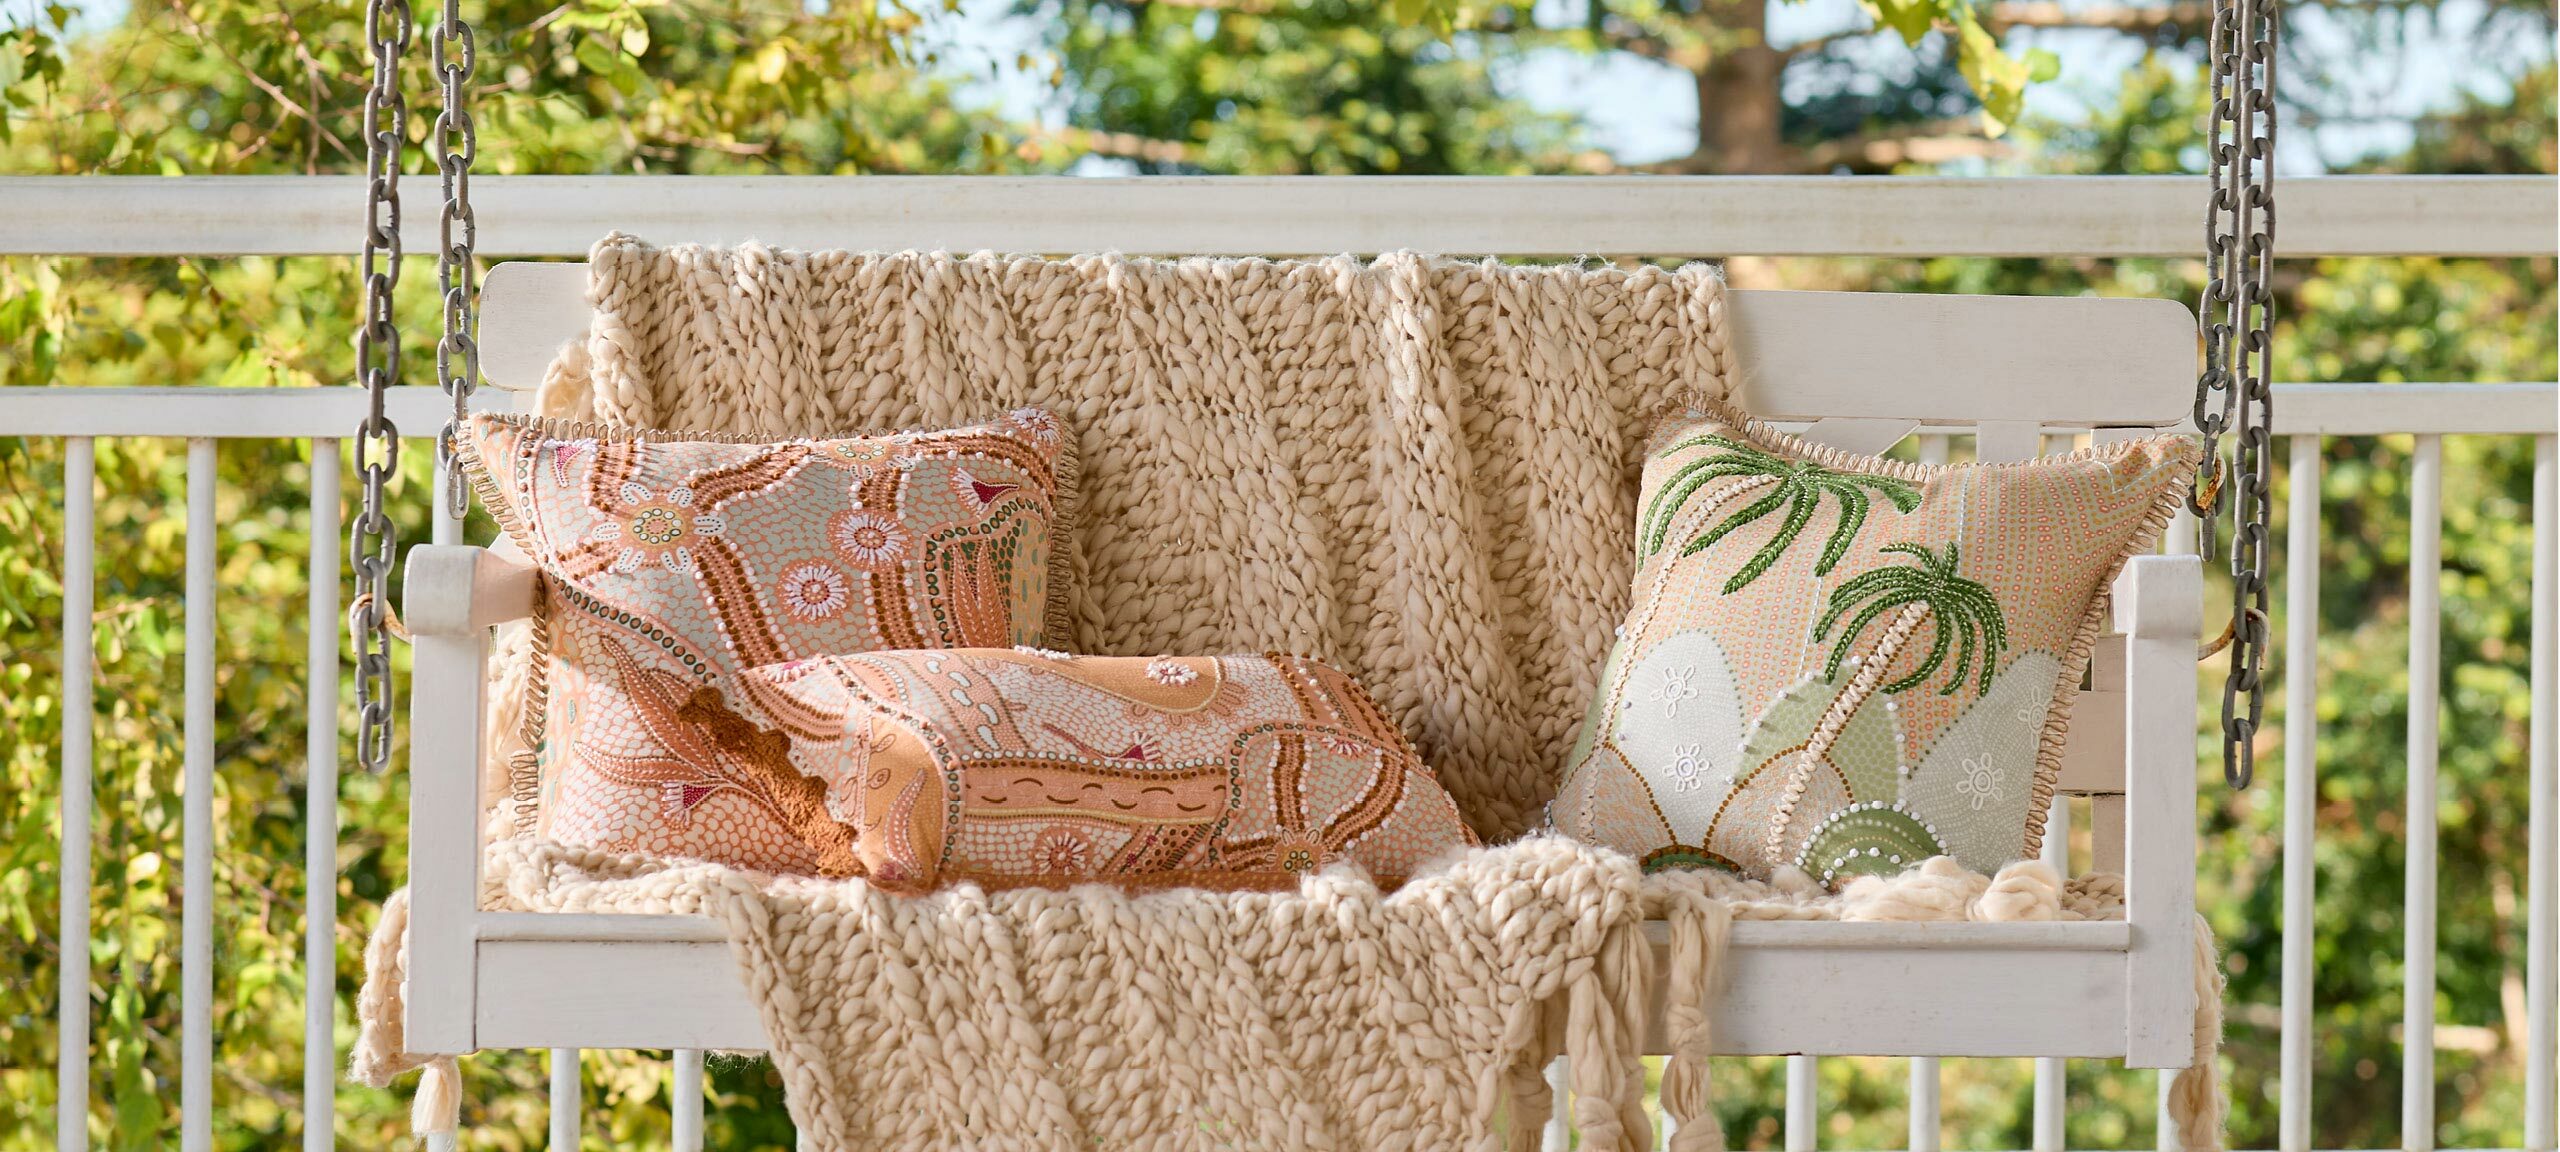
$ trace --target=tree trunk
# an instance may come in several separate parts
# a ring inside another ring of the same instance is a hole
[[[1698,133],[1695,151],[1679,165],[1682,171],[1697,174],[1777,174],[1795,171],[1794,154],[1781,138],[1782,104],[1780,82],[1787,58],[1767,43],[1767,0],[1719,0],[1703,9],[1699,22],[1721,46],[1694,75],[1698,101]]]
[[[1791,799],[1770,828],[1767,846],[1773,867],[1783,861],[1783,848],[1796,813],[1795,804],[1808,788],[1814,766],[1825,758],[1851,718],[1885,679],[1887,671],[1931,611],[1925,602],[1906,604],[1895,616],[1873,652],[1860,659],[1852,679],[1834,696],[1791,766],[1785,787]]]

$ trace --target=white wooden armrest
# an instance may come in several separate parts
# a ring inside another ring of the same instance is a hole
[[[407,1045],[419,1054],[461,1054],[475,1049],[473,1025],[477,985],[475,934],[482,804],[479,788],[489,627],[529,614],[535,585],[533,567],[477,547],[423,544],[410,552],[402,614],[413,638],[412,706],[410,710],[411,836],[411,907],[408,984],[405,996]]]
[[[2126,874],[2131,938],[2126,963],[2127,1064],[2134,1067],[2183,1068],[2192,1063],[2196,996],[2193,929],[2197,791],[2195,653],[2202,606],[2201,560],[2193,556],[2141,556],[2133,559],[2116,583],[2113,600],[2118,630],[2125,635]]]
[[[402,620],[413,636],[464,636],[530,614],[537,570],[532,564],[481,547],[458,545],[421,545],[411,550],[407,565]]]

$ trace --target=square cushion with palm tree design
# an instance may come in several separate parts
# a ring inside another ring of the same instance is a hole
[[[2129,556],[2150,549],[2183,495],[2200,453],[2187,437],[2159,436],[2010,464],[1933,467],[1852,455],[1804,442],[1724,410],[1705,410],[1668,421],[1648,446],[1639,511],[1633,599],[1549,814],[1558,830],[1640,856],[1649,869],[1711,866],[1763,877],[1790,864],[1837,885],[1858,874],[1897,872],[1940,854],[1982,871],[2037,853],[2071,705],[2107,611],[2106,593]]]
[[[1062,561],[1076,464],[1071,439],[1048,412],[1030,409],[955,429],[770,442],[508,416],[475,416],[462,437],[463,460],[508,536],[542,570],[523,736],[528,752],[511,758],[503,810],[515,831],[578,846],[702,859],[765,871],[813,873],[819,863],[785,818],[790,797],[773,786],[792,744],[776,730],[763,682],[740,675],[751,667],[826,652],[1049,643],[1065,629],[1069,590]]]

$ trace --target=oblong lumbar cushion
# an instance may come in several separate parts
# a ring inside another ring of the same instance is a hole
[[[738,678],[749,667],[831,651],[1046,643],[1066,622],[1065,539],[1075,472],[1070,440],[1048,412],[1026,409],[978,425],[942,430],[769,442],[509,416],[475,416],[463,435],[462,460],[509,537],[540,567],[533,688],[526,712],[534,763],[511,774],[505,804],[515,832],[577,845],[696,858],[772,872],[814,872],[818,863],[785,819],[787,801],[756,761],[788,753],[752,683]]]
[[[922,889],[958,879],[1008,886],[1106,881],[1135,885],[1261,888],[1294,886],[1299,876],[1337,861],[1357,863],[1383,884],[1396,884],[1436,856],[1474,843],[1449,794],[1359,684],[1315,660],[1280,656],[1090,658],[1026,647],[833,655],[765,667],[752,672],[789,703],[774,704],[804,773],[793,820],[825,874],[860,875],[897,888]]]
[[[2012,464],[1929,467],[1843,453],[1798,440],[1724,410],[1700,410],[1667,422],[1649,445],[1639,504],[1635,596],[1549,813],[1556,829],[1640,856],[1649,868],[1717,867],[1759,876],[1792,864],[1834,884],[1948,854],[1981,871],[2037,852],[2070,707],[2106,613],[2106,593],[2122,564],[2157,540],[2199,458],[2193,441],[2164,435]]]

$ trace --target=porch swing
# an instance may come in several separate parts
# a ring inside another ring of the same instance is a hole
[[[2209,446],[2192,508],[2204,554],[2214,552],[2213,521],[2230,510],[2234,604],[2222,724],[2227,782],[2248,784],[2266,635],[2267,355],[2274,5],[2260,0],[2217,0],[2210,48],[2215,97],[2203,374],[2191,380],[2198,323],[2175,301],[1761,291],[1728,293],[1742,408],[1834,449],[1879,454],[1910,435],[1970,435],[1983,463],[2034,458],[2049,437],[2110,442],[2195,422]],[[2193,741],[2202,559],[2175,554],[2135,557],[2113,589],[2114,629],[2100,640],[2065,752],[2058,793],[2089,798],[2091,871],[2123,873],[2123,920],[1968,923],[1735,921],[1718,988],[1706,991],[1716,1055],[2105,1058],[2138,1068],[2185,1069],[2198,1052]],[[534,611],[535,570],[494,550],[441,541],[410,552],[402,617],[413,640],[411,880],[403,1006],[407,1052],[452,1057],[487,1048],[765,1050],[771,1045],[718,922],[697,916],[484,911],[483,739],[491,629]],[[449,0],[435,39],[444,100],[434,128],[444,195],[438,376],[455,409],[437,444],[448,482],[438,523],[457,524],[468,503],[452,453],[477,383],[526,394],[590,322],[586,264],[501,263],[490,271],[472,336],[474,219],[470,205],[472,32]],[[398,277],[399,61],[409,38],[404,4],[370,0],[367,25],[376,69],[367,100],[370,178],[360,362],[374,412],[358,432],[364,502],[352,525],[362,762],[385,768],[393,722],[384,587],[397,547],[381,501],[400,443],[381,406],[401,368],[389,301]],[[1498,223],[1491,251],[1555,251],[1558,239],[1533,218]],[[2068,875],[2070,806],[2054,805],[2044,858]],[[1675,1040],[1657,992],[1643,1051],[1668,1054]],[[1190,183],[1181,194],[1214,201],[1220,187]],[[1667,955],[1671,933],[1653,924],[1652,948]],[[2226,434],[2236,442],[2228,463],[2211,449]]]

